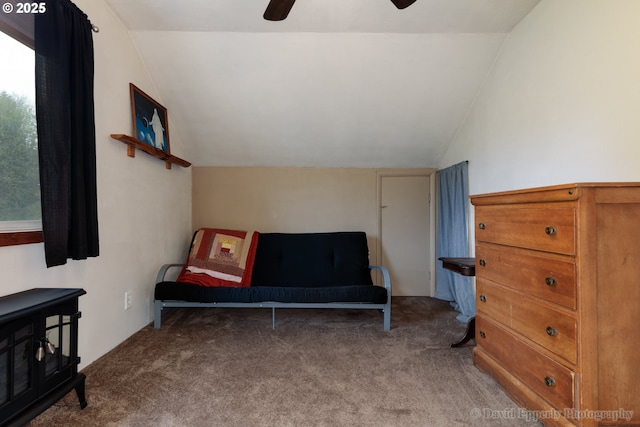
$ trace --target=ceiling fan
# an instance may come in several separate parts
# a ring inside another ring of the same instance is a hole
[[[268,5],[263,16],[265,20],[274,21],[280,21],[285,19],[288,15],[292,7],[296,0],[270,0]],[[391,0],[394,5],[399,9],[404,9],[412,4],[417,0]]]

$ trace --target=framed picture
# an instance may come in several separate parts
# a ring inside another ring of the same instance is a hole
[[[170,154],[168,116],[167,109],[153,99],[133,84],[130,82],[130,94],[134,137],[144,143]]]

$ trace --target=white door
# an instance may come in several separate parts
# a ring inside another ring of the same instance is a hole
[[[380,216],[381,226],[381,255],[382,265],[388,268],[391,276],[393,296],[430,296],[430,256],[429,252],[430,244],[430,209],[429,204],[430,176],[381,176],[381,212]]]

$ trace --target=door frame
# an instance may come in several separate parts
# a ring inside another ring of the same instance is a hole
[[[375,264],[381,265],[382,259],[382,179],[385,177],[429,177],[429,236],[430,236],[428,244],[430,257],[428,264],[430,274],[428,280],[430,297],[435,295],[435,270],[436,266],[435,254],[436,248],[435,241],[435,195],[436,185],[435,181],[437,168],[411,168],[409,169],[394,169],[378,170],[376,173],[376,185],[377,233],[379,237],[376,243],[376,255]]]

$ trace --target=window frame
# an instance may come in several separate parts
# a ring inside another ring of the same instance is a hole
[[[38,230],[18,231],[0,231],[0,247],[20,245],[26,244],[41,243],[44,241],[41,222]],[[17,41],[34,50],[35,55],[35,42],[32,35],[26,33],[19,28],[19,26],[13,26],[11,23],[4,20],[0,20],[0,30]],[[4,15],[5,18],[16,16],[16,14],[12,14],[10,15]]]
[[[40,243],[44,242],[42,229],[38,231],[31,231],[9,232],[0,232],[0,246],[10,246],[27,244]]]

